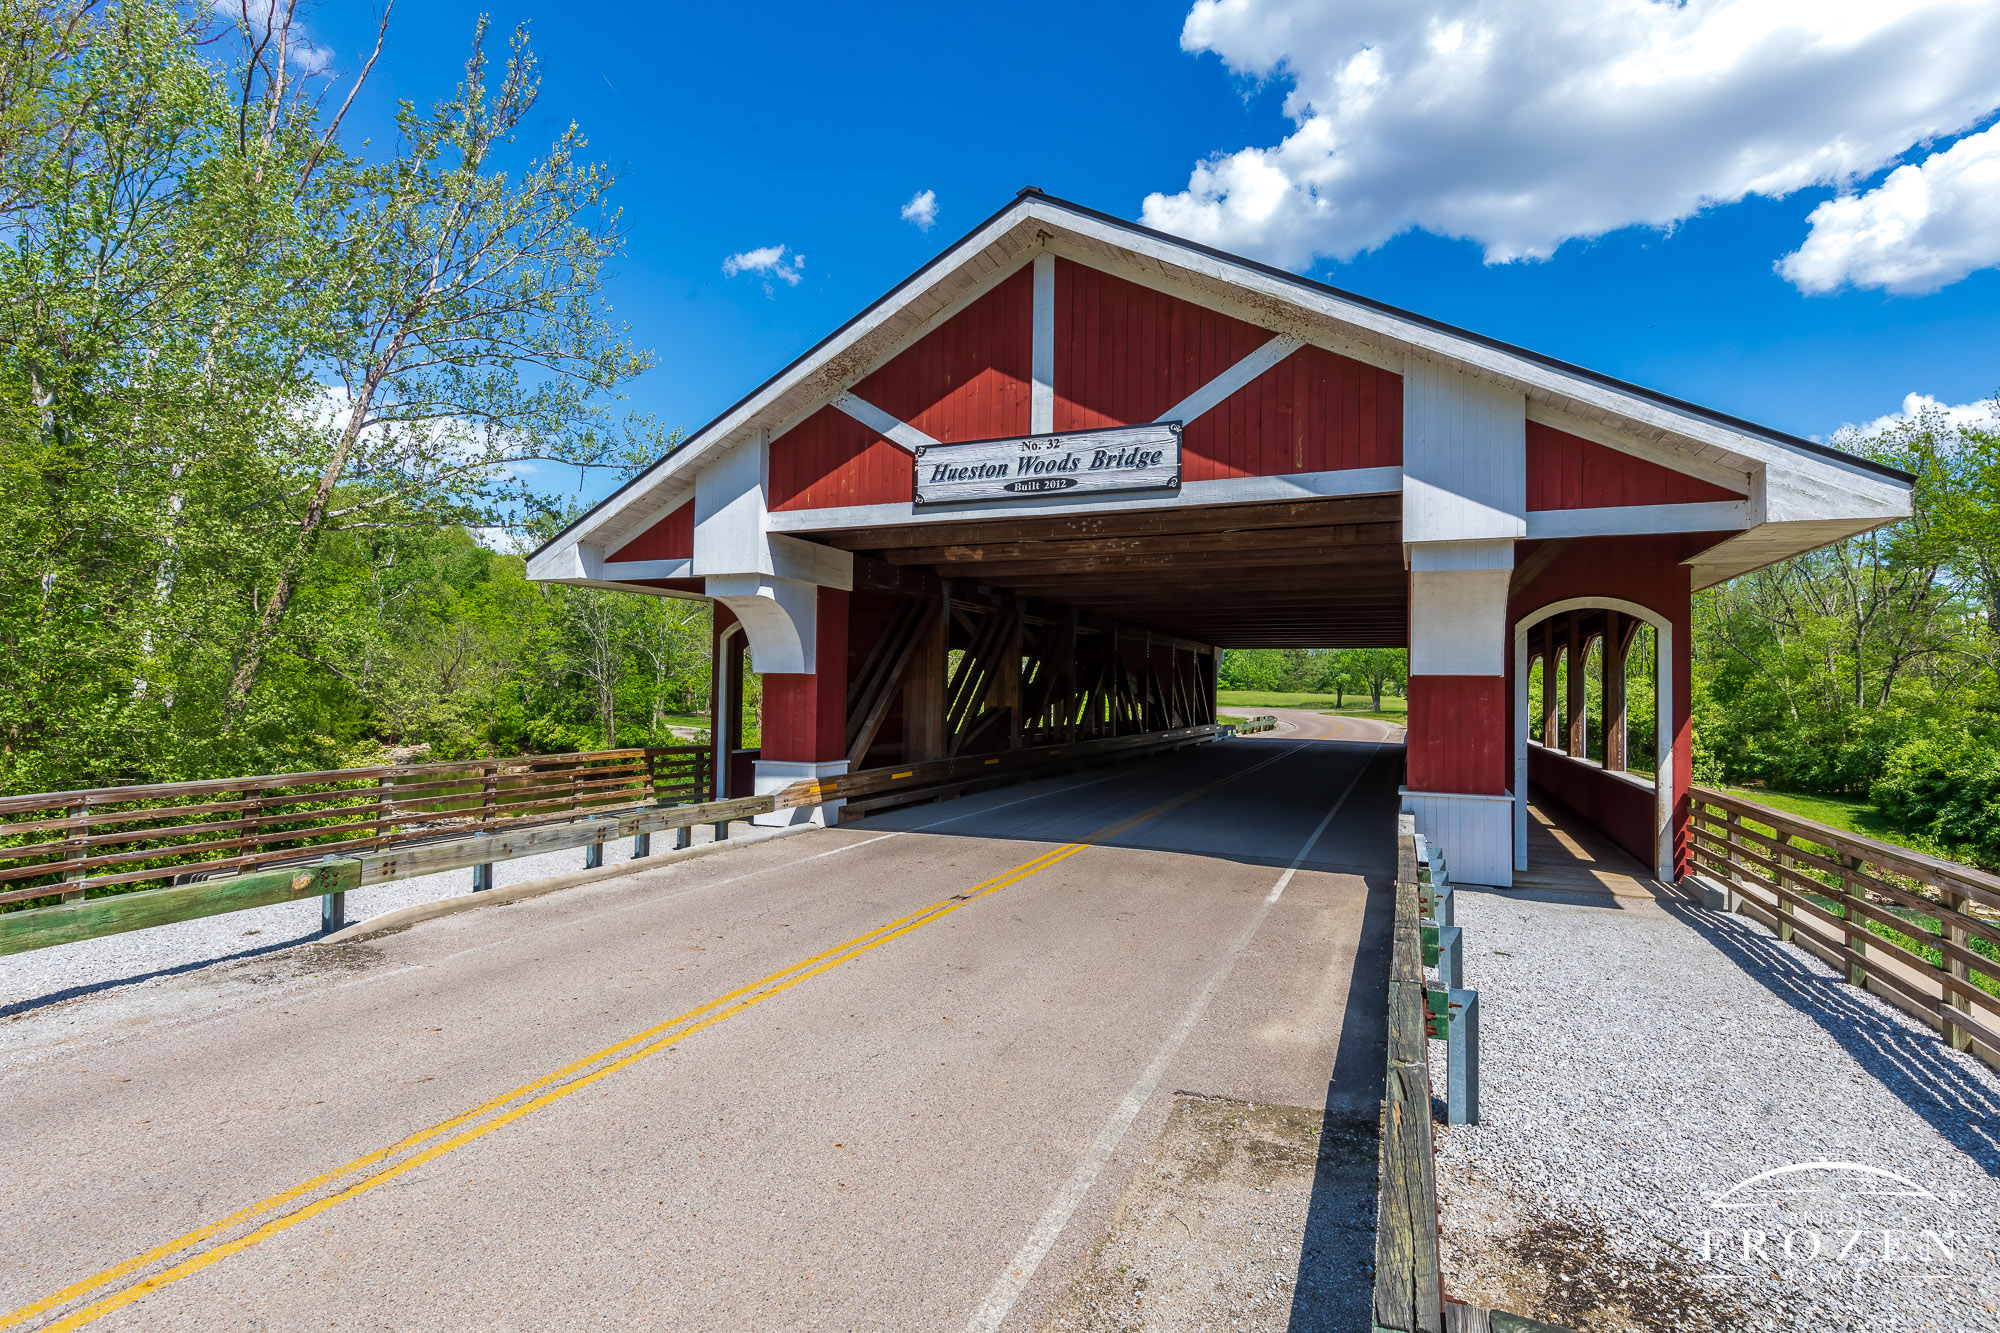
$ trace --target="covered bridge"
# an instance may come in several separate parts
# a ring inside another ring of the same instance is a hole
[[[721,795],[746,795],[857,770],[1213,721],[1219,650],[1268,646],[1408,646],[1410,675],[1405,802],[1466,882],[1506,885],[1525,863],[1528,786],[1545,787],[1669,880],[1685,870],[1691,593],[1908,514],[1910,479],[1882,466],[1029,190],[532,554],[531,578],[714,603]],[[1626,771],[1624,657],[1642,625],[1655,647],[1657,781]],[[736,765],[732,705],[746,649],[764,684],[761,748]],[[1584,757],[1581,666],[1595,640],[1606,663],[1601,761]],[[1534,662],[1569,662],[1570,700],[1528,697]],[[777,817],[827,819],[835,803]]]

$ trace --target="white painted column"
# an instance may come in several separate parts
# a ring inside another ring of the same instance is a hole
[[[693,575],[703,578],[706,593],[728,606],[744,624],[754,667],[760,673],[810,673],[815,669],[818,587],[852,589],[853,554],[768,531],[769,436],[763,432],[723,452],[696,475]]]
[[[747,638],[753,669],[765,676],[816,676],[822,668],[845,678],[846,621],[820,625],[821,588],[852,591],[853,554],[769,531],[769,435],[761,432],[724,452],[696,474],[693,572],[704,579],[705,592],[735,613]],[[803,777],[828,777],[847,770],[844,764],[758,759],[753,785],[757,795],[778,790]],[[757,823],[829,822],[837,817],[839,801],[758,817]],[[840,646],[841,660],[821,663],[817,649],[823,636]]]
[[[1425,836],[1444,850],[1459,881],[1505,886],[1512,883],[1515,792],[1509,791],[1510,738],[1506,727],[1507,601],[1516,541],[1525,536],[1525,401],[1522,394],[1412,356],[1404,373],[1403,529],[1410,586],[1409,782],[1403,789],[1403,804]]]

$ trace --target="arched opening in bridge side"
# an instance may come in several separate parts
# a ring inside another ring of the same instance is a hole
[[[717,603],[713,624],[711,704],[711,743],[713,747],[714,800],[728,799],[751,794],[752,780],[750,774],[757,752],[744,747],[743,711],[748,639],[743,625]]]
[[[1513,625],[1514,864],[1517,870],[1528,869],[1528,801],[1531,785],[1549,791],[1650,866],[1664,883],[1675,880],[1681,791],[1677,791],[1674,627],[1669,618],[1638,603],[1610,597],[1576,597],[1543,605],[1517,618]],[[1654,778],[1629,771],[1627,660],[1641,624],[1653,629]],[[1601,643],[1603,760],[1589,757],[1586,664],[1592,642]],[[1530,698],[1534,663],[1541,662],[1542,699]],[[1543,740],[1532,739],[1530,718],[1539,704]]]

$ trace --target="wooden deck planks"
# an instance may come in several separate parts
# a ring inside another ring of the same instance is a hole
[[[1528,870],[1515,872],[1512,889],[1653,899],[1664,890],[1636,859],[1565,806],[1551,800],[1530,797],[1528,833]]]

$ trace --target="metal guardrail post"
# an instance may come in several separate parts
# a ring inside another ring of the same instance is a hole
[[[632,856],[634,860],[645,858],[651,854],[651,833],[634,834]]]
[[[589,844],[585,849],[585,869],[592,869],[601,868],[603,864],[604,845],[602,841]]]
[[[1438,947],[1439,959],[1437,965],[1440,981],[1447,989],[1456,992],[1463,988],[1463,964],[1462,931],[1455,926],[1441,924],[1438,928]]]
[[[714,838],[717,842],[729,839],[729,821],[724,820],[713,824]]]
[[[323,895],[320,900],[321,906],[321,933],[330,934],[339,929],[344,923],[345,891]],[[332,863],[342,859],[329,853],[322,858],[322,863]]]
[[[491,862],[477,864],[472,867],[472,892],[490,891],[493,887],[493,866]],[[490,835],[480,834],[479,837],[483,838]]]
[[[1437,968],[1440,987],[1426,990],[1429,1037],[1446,1041],[1447,1124],[1478,1124],[1478,1063],[1477,992],[1464,988],[1463,930],[1454,923],[1454,893],[1443,852],[1419,835],[1416,839],[1420,925],[1425,964]]]
[[[1453,987],[1448,990],[1447,1055],[1447,1122],[1451,1124],[1477,1124],[1479,1120],[1478,1085],[1479,1040],[1478,1035],[1478,995],[1476,991]]]
[[[674,830],[675,837],[674,844],[675,850],[683,850],[691,846],[692,827],[683,825]]]

